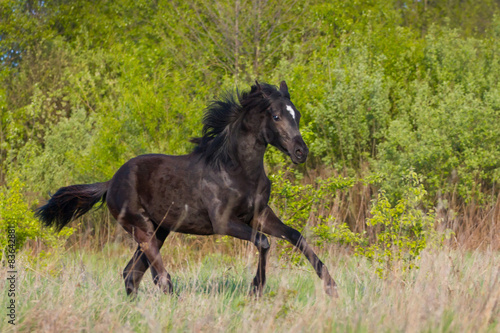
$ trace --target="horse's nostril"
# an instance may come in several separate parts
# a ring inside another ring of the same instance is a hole
[[[301,157],[303,156],[303,153],[301,149],[296,149],[295,152],[296,156],[300,158]]]

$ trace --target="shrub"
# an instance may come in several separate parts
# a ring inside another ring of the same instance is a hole
[[[3,187],[0,192],[0,230],[3,230],[0,234],[0,248],[3,250],[0,253],[0,260],[3,259],[4,252],[9,243],[9,231],[15,229],[15,247],[16,253],[29,240],[39,240],[47,246],[51,247],[56,249],[61,246],[68,237],[73,233],[74,229],[65,227],[57,236],[52,229],[42,228],[41,224],[35,217],[26,200],[22,195],[24,186],[17,178],[12,181],[10,188]],[[41,251],[36,255],[41,256],[51,255],[49,253]]]
[[[316,245],[322,246],[329,241],[339,241],[344,244],[347,240],[347,235],[348,227],[344,225],[344,236],[341,242],[339,237],[333,236],[324,230],[330,227],[331,217],[325,217],[321,215],[322,210],[330,205],[338,191],[346,190],[352,187],[357,181],[353,178],[336,176],[325,179],[317,179],[315,184],[304,184],[298,180],[293,181],[287,176],[285,171],[281,170],[269,176],[273,184],[272,188],[271,203],[278,217],[286,224],[296,229],[302,233],[308,238],[313,237]],[[290,244],[282,240],[277,241],[282,247],[280,251],[280,258],[284,257],[296,264],[298,264],[303,258]],[[315,225],[311,229],[307,228],[311,218],[315,219]],[[290,168],[286,171],[290,172]]]
[[[322,216],[319,212],[322,207],[331,203],[338,190],[346,190],[351,188],[356,182],[361,181],[353,178],[333,177],[323,180],[318,180],[315,186],[295,183],[286,178],[283,171],[271,176],[273,183],[273,202],[279,216],[287,224],[306,234],[307,238],[312,238],[315,245],[319,247],[324,247],[333,243],[351,247],[356,255],[368,258],[373,264],[378,274],[382,277],[389,271],[398,267],[404,271],[416,267],[421,251],[429,247],[438,247],[442,246],[444,239],[451,235],[449,231],[440,234],[435,227],[436,215],[433,209],[425,212],[422,207],[427,193],[417,173],[413,171],[407,172],[403,180],[404,190],[400,199],[393,204],[384,190],[380,190],[376,200],[372,201],[371,216],[366,222],[368,230],[361,233],[351,231],[346,223],[340,223],[330,216]],[[280,253],[280,257],[284,256],[296,264],[303,258],[289,246],[284,246]],[[315,224],[309,231],[306,227],[308,219],[312,213],[315,217]],[[380,180],[374,178],[371,182]],[[287,244],[280,240],[280,244]]]
[[[367,226],[376,230],[375,239],[366,245],[360,243],[355,249],[356,255],[366,257],[371,260],[375,267],[379,276],[383,276],[386,272],[392,269],[396,263],[402,264],[403,271],[415,267],[416,260],[420,259],[420,252],[428,247],[440,247],[450,232],[438,233],[435,228],[436,216],[434,211],[430,210],[426,213],[420,208],[427,193],[418,176],[414,171],[410,171],[405,179],[406,187],[401,199],[394,205],[390,203],[385,191],[381,190],[373,204],[371,211],[372,217],[366,221]]]
[[[311,151],[318,156],[323,156],[323,161],[335,164],[338,168],[351,167],[359,167],[363,161],[376,156],[376,147],[382,138],[383,131],[386,129],[389,118],[390,103],[389,98],[389,91],[390,85],[384,75],[384,70],[380,64],[381,59],[372,60],[367,47],[345,44],[340,51],[338,56],[332,64],[332,74],[334,82],[329,84],[322,103],[318,107],[311,110],[313,115],[313,127],[319,135],[310,145]]]

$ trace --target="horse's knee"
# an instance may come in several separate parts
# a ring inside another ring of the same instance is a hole
[[[298,245],[299,242],[302,237],[301,233],[298,231],[292,228],[289,229],[291,229],[289,234],[288,237],[290,241],[293,245]]]

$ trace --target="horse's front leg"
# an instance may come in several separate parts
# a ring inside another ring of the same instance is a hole
[[[325,291],[329,296],[338,297],[337,288],[336,283],[330,275],[326,267],[317,256],[302,236],[300,232],[284,224],[274,213],[271,208],[266,207],[259,215],[255,222],[254,228],[255,228],[264,233],[277,237],[285,239],[298,248],[303,253],[313,266],[317,274],[324,282]]]
[[[266,236],[241,221],[236,217],[233,216],[229,217],[225,217],[223,213],[218,215],[213,214],[212,222],[214,231],[215,234],[231,236],[240,239],[252,242],[257,248],[259,252],[259,260],[257,272],[255,277],[253,280],[250,293],[252,295],[261,296],[266,280],[265,270],[266,266],[267,256],[270,246],[269,242]]]
[[[257,248],[259,252],[259,259],[257,273],[253,280],[250,292],[250,295],[261,296],[262,294],[266,279],[266,273],[265,275],[267,256],[270,246],[269,242],[266,236],[250,227],[249,225],[245,224],[238,220],[233,220],[228,222],[228,223],[224,230],[216,233],[224,235],[228,235],[234,237],[244,240],[251,241]]]
[[[262,296],[263,289],[265,285],[266,279],[266,271],[267,255],[270,247],[261,247],[259,250],[259,258],[258,267],[256,275],[253,280],[252,285],[251,294],[257,296]]]

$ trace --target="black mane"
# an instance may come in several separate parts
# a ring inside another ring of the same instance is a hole
[[[242,125],[242,121],[247,113],[251,110],[256,109],[262,111],[267,109],[269,105],[269,99],[287,97],[275,86],[259,82],[259,86],[253,85],[250,90],[242,93],[227,92],[218,100],[212,101],[204,111],[202,137],[189,140],[196,145],[193,152],[201,154],[207,164],[217,167],[221,165],[228,165],[235,162],[236,136]]]

